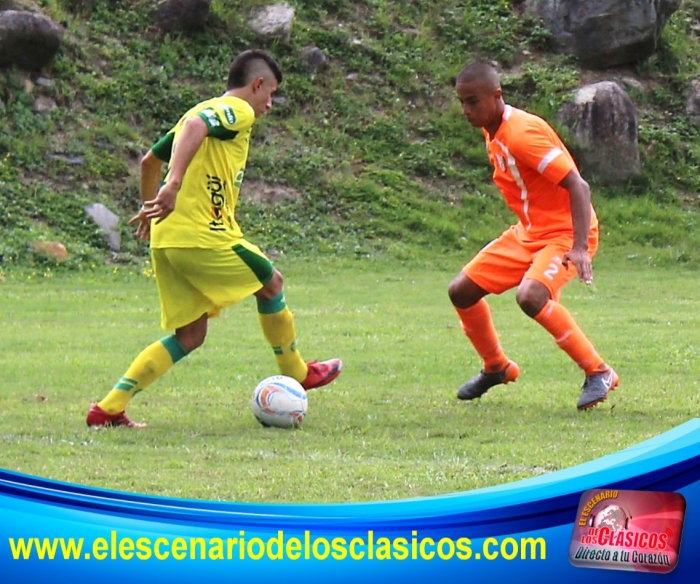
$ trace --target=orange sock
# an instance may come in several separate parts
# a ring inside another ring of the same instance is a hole
[[[455,307],[460,319],[463,331],[469,339],[484,363],[484,370],[493,373],[501,371],[506,367],[508,360],[502,348],[492,320],[488,303],[482,299],[474,305],[466,309]]]
[[[567,309],[560,304],[550,299],[543,308],[533,319],[543,327],[553,336],[558,346],[568,354],[587,375],[598,373],[607,369],[604,361],[598,354],[592,344],[587,338]]]

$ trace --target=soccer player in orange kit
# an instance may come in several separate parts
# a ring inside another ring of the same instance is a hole
[[[489,64],[473,63],[462,70],[456,79],[455,87],[464,115],[472,126],[482,128],[490,161],[494,167],[493,180],[519,221],[476,254],[449,285],[449,296],[458,314],[464,331],[484,363],[483,369],[459,388],[457,397],[466,401],[480,397],[493,386],[515,381],[521,372],[518,365],[507,357],[500,344],[485,296],[491,293],[498,294],[517,287],[516,301],[524,312],[547,330],[561,349],[565,351],[584,372],[585,377],[577,408],[583,410],[602,402],[619,383],[619,376],[599,355],[567,309],[559,301],[561,288],[577,275],[586,285],[592,282],[591,260],[598,247],[598,219],[591,205],[589,185],[581,176],[571,155],[552,127],[539,117],[506,104],[503,99],[498,72]]]

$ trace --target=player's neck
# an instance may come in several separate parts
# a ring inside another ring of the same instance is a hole
[[[247,86],[242,88],[236,88],[227,90],[223,95],[223,97],[235,97],[243,100],[251,104],[251,92]]]
[[[497,115],[494,115],[494,122],[486,125],[485,124],[484,128],[489,135],[489,139],[493,139],[495,135],[500,127],[503,121],[503,116],[505,109],[505,103],[501,100],[497,108]]]

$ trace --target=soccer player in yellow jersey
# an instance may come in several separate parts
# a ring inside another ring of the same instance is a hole
[[[619,383],[618,375],[599,355],[566,308],[559,303],[561,288],[577,275],[586,285],[592,282],[591,259],[598,248],[598,221],[590,202],[590,187],[581,176],[570,154],[552,127],[539,117],[505,104],[497,72],[489,64],[475,63],[463,68],[456,80],[456,91],[464,115],[472,126],[482,128],[489,158],[494,168],[493,177],[507,204],[520,221],[486,246],[467,264],[449,286],[449,296],[458,314],[463,330],[484,363],[482,371],[461,386],[456,396],[467,401],[480,397],[493,386],[514,381],[521,374],[518,365],[507,357],[502,348],[484,297],[490,293],[498,294],[517,287],[516,301],[524,312],[547,330],[558,344],[582,370],[585,377],[577,408],[583,410],[602,402]]]
[[[282,79],[280,67],[268,53],[258,50],[248,50],[238,55],[230,65],[226,91],[222,96],[199,103],[187,112],[170,132],[153,146],[141,162],[141,197],[144,202],[140,211],[129,223],[137,225],[137,236],[150,240],[152,260],[160,299],[162,328],[172,333],[144,349],[104,399],[90,408],[86,418],[89,426],[125,426],[134,428],[146,426],[127,417],[125,408],[133,396],[167,372],[172,365],[203,344],[207,333],[209,319],[218,315],[222,309],[251,295],[255,295],[261,327],[274,352],[280,372],[299,381],[306,390],[327,385],[341,373],[342,363],[339,359],[305,362],[297,349],[293,317],[285,301],[282,276],[258,247],[245,240],[234,214],[248,154],[251,130],[256,118],[266,113],[272,106],[272,97]],[[168,162],[167,174],[161,186],[163,162]]]

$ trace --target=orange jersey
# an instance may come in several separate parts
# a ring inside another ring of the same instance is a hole
[[[577,167],[571,155],[552,127],[539,117],[506,104],[501,125],[492,139],[484,129],[484,134],[489,158],[494,168],[493,180],[502,193],[507,204],[519,219],[518,229],[523,239],[539,239],[573,231],[569,192],[557,184]],[[591,229],[597,228],[597,217],[591,207]]]

